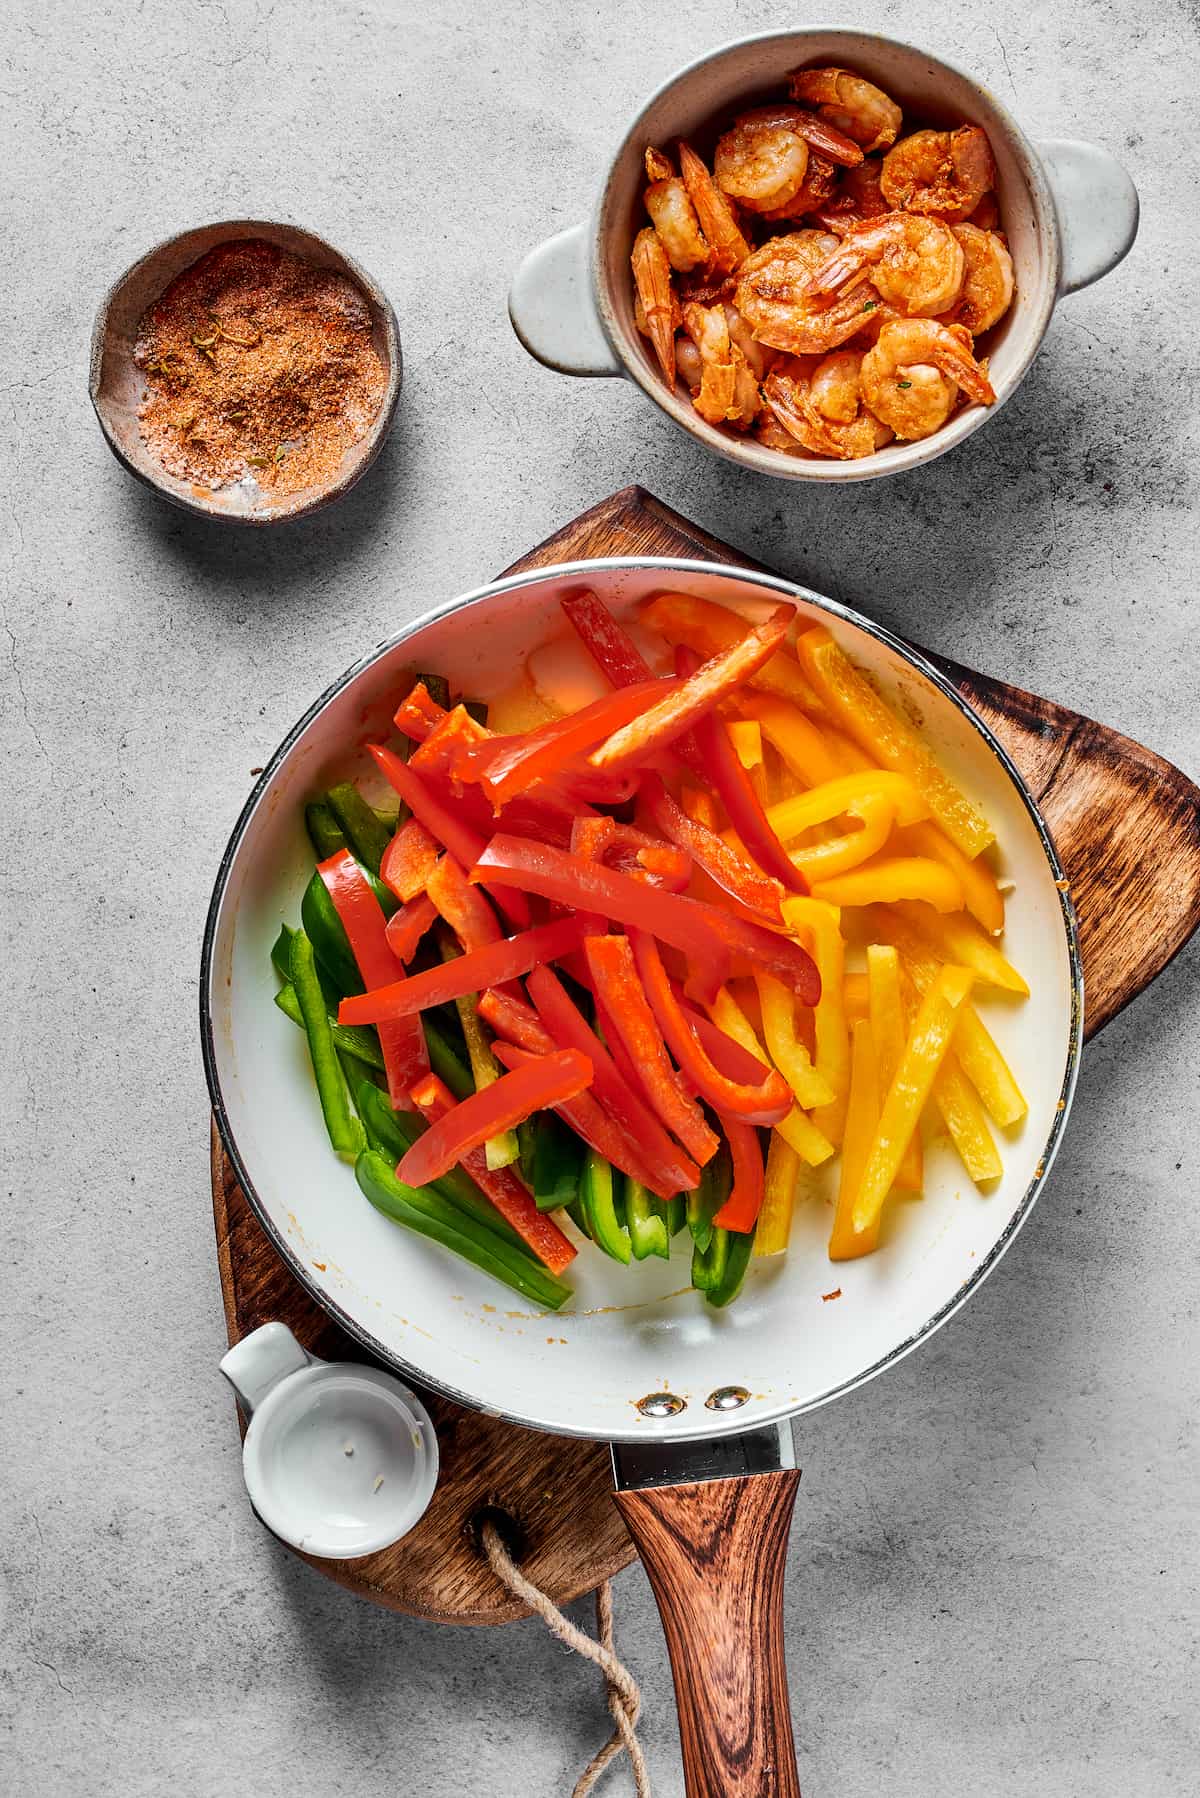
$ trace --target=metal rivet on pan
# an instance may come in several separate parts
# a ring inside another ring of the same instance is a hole
[[[739,1408],[749,1400],[750,1394],[746,1388],[739,1386],[726,1386],[714,1390],[705,1401],[706,1408],[713,1410],[726,1411]]]
[[[664,1391],[651,1393],[637,1402],[637,1408],[642,1415],[651,1418],[664,1418],[677,1415],[686,1409],[686,1401],[678,1396]]]

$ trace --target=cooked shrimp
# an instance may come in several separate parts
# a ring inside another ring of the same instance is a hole
[[[801,458],[811,458],[814,453],[799,441],[781,424],[768,403],[764,406],[755,422],[754,435],[764,446],[777,452]]]
[[[961,324],[974,336],[987,331],[1006,313],[1013,297],[1015,281],[1012,259],[1001,237],[967,222],[951,227],[965,254],[966,272],[962,293],[954,306],[941,316],[940,323]]]
[[[872,454],[890,440],[894,433],[863,405],[860,381],[863,354],[853,351],[840,351],[821,360],[808,380],[779,370],[769,375],[763,387],[764,398],[778,420],[798,441],[815,454],[836,459],[858,459]]]
[[[789,80],[793,98],[816,107],[820,117],[861,147],[866,154],[894,144],[902,123],[902,109],[879,88],[847,70],[835,67],[799,70]]]
[[[784,204],[762,212],[760,216],[769,221],[797,218],[824,205],[836,191],[839,172],[837,165],[819,152],[810,150],[807,170],[804,180],[791,199]]]
[[[685,273],[708,260],[709,249],[684,182],[675,174],[669,160],[659,151],[650,146],[645,153],[645,167],[651,183],[645,190],[644,202],[671,265],[677,272]]]
[[[867,408],[902,440],[926,438],[944,424],[954,406],[958,387],[979,403],[992,404],[996,396],[984,370],[970,353],[970,337],[961,327],[947,327],[928,317],[890,321],[881,332],[877,344],[864,355],[860,373],[862,395]]]
[[[696,410],[711,424],[731,423],[740,429],[748,428],[759,408],[758,388],[741,352],[731,341],[724,309],[720,307],[705,308],[690,302],[683,308],[684,327],[699,352],[701,363],[701,381],[693,400]]]
[[[701,355],[697,346],[689,336],[683,335],[676,340],[676,357],[679,376],[694,396],[699,390],[703,376],[703,367]]]
[[[964,220],[996,182],[996,170],[987,134],[978,126],[964,125],[953,131],[921,130],[902,140],[885,156],[881,183],[885,198],[896,209],[935,215],[951,223]]]
[[[736,214],[729,200],[717,185],[703,161],[686,142],[679,143],[679,154],[682,177],[710,250],[707,267],[709,275],[724,274],[737,269],[749,253],[750,247],[738,224]]]
[[[631,259],[637,297],[641,309],[645,332],[654,347],[663,376],[669,387],[674,387],[676,375],[675,345],[676,305],[671,283],[671,268],[662,242],[655,229],[647,227],[639,232],[634,244]]]
[[[778,359],[778,353],[762,343],[755,337],[747,322],[733,305],[727,302],[722,305],[731,343],[739,350],[751,374],[756,381],[761,381],[770,368]]]
[[[815,302],[823,295],[845,297],[869,270],[878,294],[907,316],[938,316],[955,304],[962,290],[965,273],[965,253],[948,225],[935,219],[895,211],[881,219],[856,226],[810,281],[805,293]]]
[[[880,182],[883,161],[879,158],[867,158],[857,167],[846,171],[831,196],[816,209],[816,215],[827,229],[840,231],[855,223],[880,218],[891,209],[881,193]]]
[[[839,346],[862,327],[864,310],[880,298],[873,288],[865,284],[851,293],[837,296],[831,305],[815,300],[807,293],[813,276],[839,247],[837,239],[827,232],[806,230],[770,240],[749,256],[739,271],[734,304],[760,342],[794,354],[823,354]]]
[[[990,191],[985,193],[966,221],[982,230],[999,231],[1001,224],[1001,219],[998,202],[994,192]]]
[[[741,115],[717,143],[713,160],[713,174],[719,187],[750,211],[757,212],[785,205],[804,183],[809,154],[807,142],[795,129],[796,108],[761,107]]]

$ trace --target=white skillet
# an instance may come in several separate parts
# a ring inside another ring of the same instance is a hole
[[[794,1485],[789,1431],[770,1427],[854,1388],[913,1350],[964,1302],[1014,1239],[1047,1175],[1071,1102],[1082,1035],[1082,972],[1073,914],[1046,824],[1001,746],[941,675],[883,629],[832,601],[778,578],[686,560],[611,558],[512,576],[440,606],[344,674],[299,721],[270,762],[239,818],[218,875],[205,932],[201,989],[202,1045],[214,1111],[227,1152],[260,1222],[297,1277],[346,1330],[383,1361],[462,1403],[540,1429],[627,1445],[614,1450],[621,1505],[650,1571],[672,1650],[689,1792],[796,1791],[779,1624],[783,1555]],[[1000,1143],[1005,1176],[981,1198],[944,1144],[930,1152],[925,1199],[896,1207],[877,1254],[833,1267],[826,1254],[830,1212],[820,1197],[798,1211],[787,1258],[753,1264],[744,1293],[728,1311],[712,1312],[688,1286],[687,1253],[621,1270],[585,1247],[570,1273],[576,1296],[560,1314],[542,1315],[440,1249],[395,1227],[369,1205],[327,1146],[301,1033],[275,1008],[269,951],[282,920],[295,921],[312,865],[302,806],[336,778],[368,773],[362,745],[387,731],[404,669],[434,669],[468,693],[492,697],[516,676],[529,653],[562,627],[559,596],[584,584],[627,619],[651,592],[675,585],[759,616],[783,595],[823,623],[910,716],[995,827],[1008,894],[1006,948],[1033,988],[1026,1002],[979,1001],[1029,1099],[1029,1118]]]

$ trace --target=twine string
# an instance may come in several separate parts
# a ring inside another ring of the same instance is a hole
[[[612,1734],[591,1759],[573,1788],[572,1798],[587,1798],[610,1763],[623,1752],[629,1756],[638,1798],[650,1798],[651,1788],[643,1752],[635,1731],[642,1703],[639,1686],[614,1652],[612,1586],[606,1579],[596,1591],[597,1640],[578,1628],[521,1571],[508,1552],[493,1519],[484,1518],[480,1531],[482,1546],[491,1569],[501,1583],[541,1618],[553,1634],[566,1646],[598,1666],[606,1681],[608,1707],[615,1723]]]

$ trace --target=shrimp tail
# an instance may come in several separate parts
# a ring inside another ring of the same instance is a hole
[[[864,150],[844,133],[815,114],[801,112],[796,118],[794,129],[812,148],[835,163],[848,168],[857,166],[864,161]]]
[[[948,327],[939,331],[931,349],[929,358],[938,369],[961,388],[970,398],[983,405],[993,405],[996,397],[985,366],[976,360],[967,346],[962,343],[955,328]]]
[[[681,174],[704,235],[710,247],[710,256],[707,271],[709,277],[733,272],[750,253],[750,245],[741,230],[730,202],[717,186],[704,162],[685,141],[680,140],[678,148]]]
[[[667,385],[674,389],[676,378],[675,333],[675,306],[669,261],[653,227],[647,227],[638,233],[631,258],[635,283],[649,335]]]

